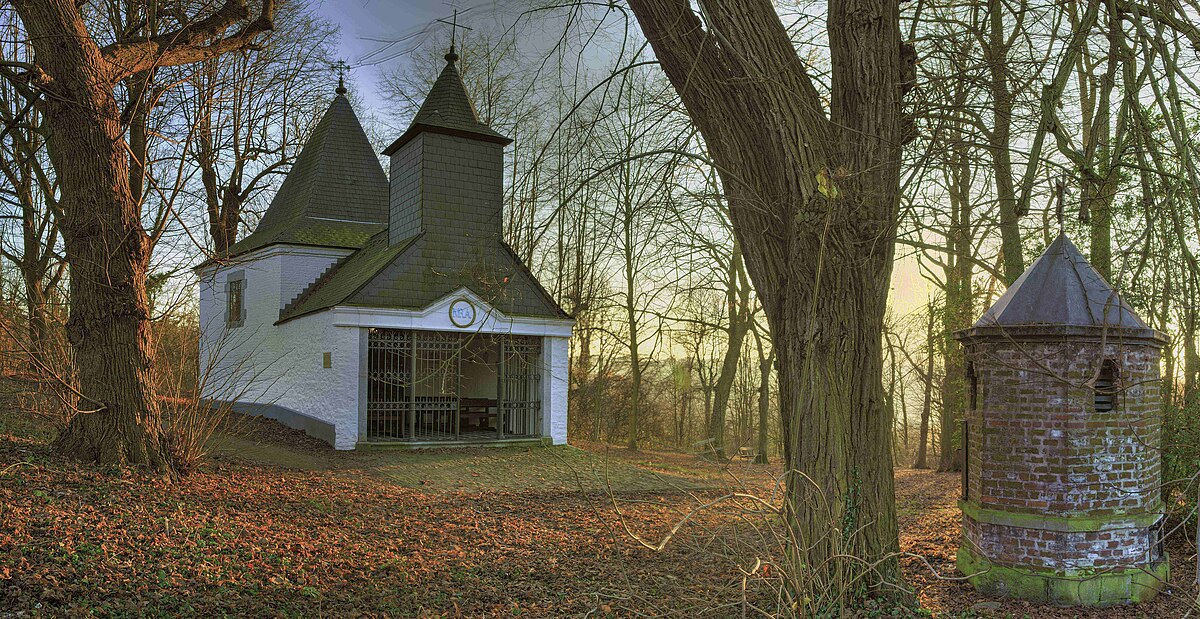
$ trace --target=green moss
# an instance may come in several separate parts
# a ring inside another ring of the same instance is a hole
[[[1032,568],[996,565],[975,553],[964,542],[957,552],[957,567],[981,593],[992,596],[1014,598],[1072,606],[1099,606],[1135,603],[1149,600],[1157,594],[1169,577],[1169,561],[1165,555],[1161,562],[1142,568],[1111,570],[1057,572]]]
[[[1065,532],[1075,532],[1098,531],[1114,528],[1149,527],[1161,518],[1161,510],[1151,510],[1141,513],[1091,516],[1079,515],[1063,516],[1035,513],[1027,513],[985,508],[973,502],[959,500],[959,506],[964,515],[978,522],[1016,527]]]

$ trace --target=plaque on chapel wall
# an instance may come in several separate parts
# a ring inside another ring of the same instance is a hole
[[[463,328],[471,326],[476,321],[476,311],[474,305],[469,299],[463,298],[455,299],[450,305],[449,310],[449,316],[453,324],[458,327]]]

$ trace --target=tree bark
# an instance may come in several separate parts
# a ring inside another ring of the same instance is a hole
[[[33,42],[38,64],[53,80],[44,89],[54,94],[42,99],[42,108],[49,129],[48,150],[61,186],[62,232],[71,269],[68,338],[75,351],[76,373],[80,391],[79,410],[56,443],[65,452],[104,464],[142,464],[157,468],[166,464],[157,406],[150,392],[150,349],[149,308],[145,285],[150,255],[149,245],[129,183],[129,162],[112,83],[95,78],[107,71],[107,63],[85,29],[83,21],[69,3],[24,1],[15,4]]]
[[[249,14],[244,0],[229,0],[208,16],[183,24],[177,30],[154,36],[133,36],[123,32],[116,42],[101,49],[89,33],[79,3],[66,0],[16,0],[13,4],[35,51],[35,63],[29,79],[44,95],[35,100],[48,125],[47,148],[61,187],[61,231],[70,268],[68,338],[74,350],[79,409],[55,444],[66,453],[103,464],[138,465],[161,471],[170,466],[150,373],[151,351],[150,309],[146,285],[152,242],[141,224],[140,195],[131,184],[130,150],[115,90],[117,84],[135,74],[217,56],[254,42],[258,34],[272,27],[274,0],[265,0],[259,17],[233,34],[224,34]]]
[[[848,602],[865,589],[876,590],[899,577],[894,553],[898,547],[891,455],[891,418],[884,406],[882,378],[882,331],[899,203],[902,65],[897,3],[893,0],[835,0],[829,4],[828,23],[832,84],[829,117],[772,4],[765,0],[702,2],[704,24],[686,0],[631,0],[630,4],[661,64],[706,142],[723,182],[734,228],[767,317],[777,355],[786,466],[804,475],[788,475],[786,522],[790,528],[794,595],[819,592],[835,599],[798,598],[800,605]],[[839,557],[849,554],[876,565],[873,571]]]

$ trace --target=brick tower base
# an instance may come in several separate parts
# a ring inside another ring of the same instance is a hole
[[[1157,517],[1059,518],[1033,516],[1013,518],[1014,513],[974,509],[965,501],[961,501],[963,529],[958,555],[958,568],[982,594],[1000,597],[1008,597],[1065,606],[1111,606],[1150,600],[1162,590],[1170,575],[1170,562],[1165,552],[1150,564],[1138,565],[1123,560],[1120,567],[1062,567],[1063,549],[1071,548],[1077,559],[1069,564],[1085,565],[1120,548],[1124,551],[1151,537],[1150,528]],[[1054,561],[1044,561],[1048,553],[1055,553]]]

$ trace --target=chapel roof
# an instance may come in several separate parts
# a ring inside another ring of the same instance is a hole
[[[1090,264],[1065,234],[1060,234],[1043,253],[981,317],[974,327],[1026,326],[1111,327],[1144,330],[1149,328],[1120,297],[1112,287]]]
[[[452,49],[445,57],[447,62],[407,130],[382,153],[389,156],[418,134],[424,131],[457,135],[506,144],[512,141],[481,121],[467,92],[456,65],[457,55]]]
[[[232,256],[278,243],[345,248],[360,248],[369,238],[387,226],[389,211],[389,185],[378,158],[341,87],[312,133],[253,233],[233,245],[227,254]]]
[[[389,231],[384,229],[370,237],[359,250],[343,259],[289,304],[280,314],[280,322],[338,306],[351,306],[423,309],[455,291],[466,288],[507,316],[528,316],[559,319],[569,318],[512,249],[497,236],[475,236],[455,228],[455,221],[450,218],[406,239],[391,243]],[[409,129],[385,153],[393,153],[415,134],[425,131],[450,134],[493,143],[507,144],[511,141],[478,120],[455,64],[457,56],[452,50],[446,57],[447,63]],[[495,208],[499,218],[501,203],[497,192]]]
[[[281,322],[337,306],[383,307],[407,309],[422,309],[458,290],[466,288],[507,316],[528,316],[550,318],[569,318],[510,247],[501,241],[471,243],[453,242],[438,234],[419,234],[391,245],[386,230],[371,238],[362,249],[345,258],[287,306],[280,314]]]

